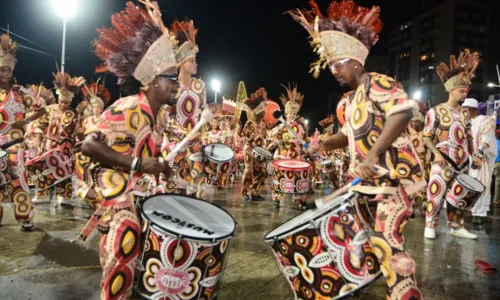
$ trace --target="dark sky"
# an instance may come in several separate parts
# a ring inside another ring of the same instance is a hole
[[[328,109],[327,100],[331,93],[341,91],[337,83],[327,71],[318,79],[313,79],[308,72],[310,63],[315,59],[309,46],[306,32],[287,15],[282,14],[287,10],[299,7],[308,7],[308,0],[255,0],[251,1],[221,0],[159,0],[165,23],[169,25],[174,16],[179,19],[192,18],[199,29],[198,42],[201,51],[198,58],[199,68],[199,76],[208,83],[215,77],[223,82],[222,93],[231,96],[235,95],[238,82],[243,79],[249,93],[262,86],[268,90],[269,97],[276,100],[283,91],[279,83],[298,82],[299,90],[305,94],[305,103],[300,114],[311,120],[314,128],[316,122],[325,117]],[[47,87],[52,87],[52,77],[51,72],[55,72],[55,61],[60,61],[62,28],[62,22],[53,11],[51,0],[1,0],[0,5],[1,16],[0,27],[6,28],[9,24],[12,32],[37,43],[38,46],[12,36],[19,43],[53,55],[53,57],[36,55],[31,52],[21,51],[18,55],[18,64],[15,71],[17,82],[23,85],[44,82]],[[99,64],[92,52],[91,42],[96,36],[96,28],[110,25],[110,16],[123,8],[126,1],[120,0],[80,0],[77,16],[68,23],[66,71],[73,76],[84,76],[88,81],[99,78],[93,72],[94,67]],[[357,4],[381,6],[382,14],[381,19],[387,24],[378,43],[372,51],[379,54],[386,54],[388,32],[391,27],[409,19],[420,11],[420,0],[404,1],[381,0],[383,1],[358,1]],[[118,96],[114,87],[115,82],[111,75],[107,75],[106,82],[114,97]],[[319,5],[325,10],[329,1],[318,0]],[[212,102],[214,95],[210,90],[208,98]]]

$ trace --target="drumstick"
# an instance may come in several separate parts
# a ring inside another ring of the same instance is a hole
[[[24,139],[22,138],[18,138],[20,139],[16,139],[12,141],[6,143],[1,146],[0,145],[0,149],[5,150],[6,150],[11,147],[17,144],[24,142]]]
[[[212,121],[212,113],[210,109],[206,109],[201,113],[201,118],[192,130],[172,151],[172,152],[167,155],[166,160],[169,161],[173,159],[185,144],[195,136],[197,132],[201,129],[203,125]]]

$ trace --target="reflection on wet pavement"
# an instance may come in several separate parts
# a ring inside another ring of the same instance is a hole
[[[73,242],[91,212],[81,206],[80,202],[75,201],[76,209],[60,207],[54,202],[37,206],[35,225],[37,229],[30,233],[21,232],[13,217],[12,207],[5,203],[4,221],[0,229],[0,299],[30,300],[47,299],[98,299],[100,272],[98,253],[98,235],[85,245]],[[436,240],[430,241],[423,238],[424,216],[417,212],[417,218],[408,223],[405,230],[405,246],[417,262],[417,280],[425,299],[500,299],[500,279],[498,274],[488,276],[474,266],[474,260],[485,260],[500,270],[500,209],[496,209],[483,225],[469,228],[480,237],[477,241],[458,239],[450,236],[442,220]],[[265,234],[287,220],[299,214],[297,206],[290,201],[285,201],[279,211],[274,210],[271,200],[260,202],[244,202],[239,195],[239,184],[230,189],[217,190],[211,202],[224,208],[238,221],[237,234],[232,243],[232,247],[218,300],[270,300],[293,299],[290,288],[280,275],[272,255],[263,241]],[[355,299],[385,299],[385,280],[381,278],[360,294],[356,295]],[[271,199],[269,184],[263,188],[265,199]],[[318,197],[310,194],[310,200]]]

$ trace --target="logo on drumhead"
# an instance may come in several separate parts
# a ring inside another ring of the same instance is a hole
[[[162,268],[157,271],[154,278],[156,285],[162,292],[170,294],[178,294],[184,291],[188,286],[190,282],[189,276],[186,272],[170,269]]]

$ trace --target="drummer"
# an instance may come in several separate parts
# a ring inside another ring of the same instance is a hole
[[[73,99],[85,82],[83,77],[72,77],[67,73],[57,72],[54,76],[54,83],[58,99],[58,103],[47,106],[44,110],[39,110],[30,117],[30,121],[39,120],[37,127],[45,127],[45,136],[41,148],[42,155],[69,142],[71,152],[76,142],[76,132],[78,116],[76,111],[70,107]],[[60,205],[72,205],[71,201],[73,192],[72,182],[70,176],[65,180],[55,185],[58,200]],[[33,201],[36,203],[45,203],[50,202],[50,186],[42,177],[35,181],[36,187],[36,196]],[[66,159],[73,162],[73,157],[69,157],[65,158],[61,157],[62,160]],[[44,172],[40,169],[40,173]]]
[[[252,155],[252,149],[255,147],[264,147],[266,143],[266,125],[263,119],[265,113],[267,93],[264,88],[260,88],[247,99],[245,103],[249,109],[248,115],[249,119],[243,129],[241,135],[244,145],[244,159],[245,167],[242,180],[242,185],[241,194],[243,199],[247,201],[261,201],[265,200],[259,193],[260,187],[267,177],[267,173],[266,169],[267,163],[257,161]]]
[[[31,199],[31,195],[26,183],[21,185],[23,175],[16,171],[15,167],[19,165],[19,157],[17,157],[18,150],[23,148],[22,143],[22,139],[24,135],[24,127],[30,122],[26,122],[26,113],[35,100],[35,96],[23,87],[12,84],[13,76],[13,72],[17,62],[16,57],[17,44],[6,33],[0,36],[0,42],[2,46],[2,51],[0,51],[0,113],[4,117],[0,119],[0,148],[8,152],[8,166],[0,171],[6,179],[5,185],[0,187],[0,226],[3,215],[3,208],[2,204],[5,196],[5,189],[8,189],[8,201],[14,204],[14,214],[15,218],[21,225],[21,229],[25,231],[30,231],[34,229],[33,222],[35,211]],[[12,143],[17,140],[21,140],[21,144],[15,144],[9,148],[7,144]],[[8,119],[8,116],[13,116],[15,119]]]
[[[422,299],[415,278],[415,262],[403,247],[403,229],[411,214],[412,204],[408,196],[425,185],[419,163],[410,140],[405,131],[413,115],[419,108],[414,101],[407,100],[407,95],[392,78],[378,73],[368,73],[363,66],[370,49],[377,41],[382,24],[379,18],[380,8],[375,6],[371,9],[356,6],[352,1],[345,0],[331,3],[329,13],[335,20],[317,13],[300,10],[291,13],[294,18],[304,26],[313,37],[315,49],[322,59],[314,65],[315,75],[319,75],[321,68],[327,66],[340,84],[356,90],[349,101],[345,124],[342,130],[320,145],[318,151],[341,148],[348,146],[351,154],[351,178],[358,175],[364,180],[353,189],[361,193],[359,198],[377,206],[373,232],[370,239],[387,282],[387,299]],[[339,18],[348,25],[343,27],[333,26]],[[347,4],[355,6],[347,11],[342,8]],[[358,30],[346,30],[350,26],[358,26]],[[352,18],[363,21],[359,23]]]
[[[451,157],[454,163],[460,168],[467,166],[470,158],[474,166],[479,166],[482,162],[477,156],[473,156],[474,151],[473,138],[471,132],[469,112],[461,107],[467,96],[474,72],[479,62],[478,53],[469,54],[461,53],[459,59],[465,59],[464,65],[457,65],[455,56],[452,56],[449,67],[442,63],[436,70],[449,94],[447,101],[432,108],[427,112],[423,136],[426,147],[432,152],[433,156],[427,193],[428,201],[424,236],[428,239],[436,239],[435,229],[439,223],[439,214],[445,201],[452,192],[449,190],[455,177],[452,164],[447,161],[445,157]],[[458,237],[470,239],[477,239],[477,235],[465,230],[465,211],[456,208],[448,203],[446,207],[447,219],[447,224],[450,228],[450,234]]]
[[[178,89],[177,76],[177,62],[174,55],[174,40],[163,25],[160,12],[156,2],[142,1],[148,10],[129,2],[126,9],[113,15],[114,24],[120,24],[120,30],[113,28],[115,35],[106,35],[107,30],[100,30],[100,36],[95,42],[97,56],[105,62],[99,71],[109,71],[118,77],[122,90],[133,95],[118,100],[99,117],[95,126],[89,131],[82,147],[83,154],[92,158],[90,170],[93,187],[102,196],[103,201],[81,234],[80,239],[85,240],[98,225],[101,232],[100,260],[103,270],[101,282],[101,299],[127,299],[131,297],[139,250],[141,229],[135,205],[135,197],[132,190],[135,180],[145,173],[160,179],[171,175],[171,169],[163,159],[155,157],[161,155],[162,134],[169,121],[161,108],[165,104],[171,106],[175,104]],[[120,47],[108,47],[117,43]],[[126,22],[132,18],[137,22]]]
[[[292,135],[284,124],[279,124],[270,134],[269,139],[273,141],[277,141],[276,149],[274,153],[274,160],[293,159],[305,161],[305,152],[303,146],[300,141]],[[285,113],[286,121],[290,126],[302,140],[306,139],[306,133],[303,122],[297,121],[297,115],[304,101],[304,95],[298,92],[296,84],[292,87],[290,84],[288,87],[284,86],[287,93],[286,95],[282,94],[280,99],[285,107]],[[272,199],[274,202],[274,207],[279,209],[281,200],[284,198],[285,194],[278,191],[272,190]],[[294,197],[294,201],[298,203],[301,209],[307,209],[305,202],[307,194],[296,194]]]
[[[88,103],[92,113],[90,116],[83,118],[79,132],[79,140],[84,141],[85,133],[97,124],[99,117],[110,100],[111,96],[108,90],[103,85],[96,83],[94,83],[89,86],[86,85],[83,90],[84,101]],[[95,190],[90,188],[86,183],[90,181],[86,177],[90,175],[86,171],[89,167],[91,161],[90,157],[83,155],[80,150],[75,153],[75,166],[76,164],[75,172],[76,176],[75,185],[75,191],[77,196],[87,202],[93,210],[97,209],[100,200]]]

